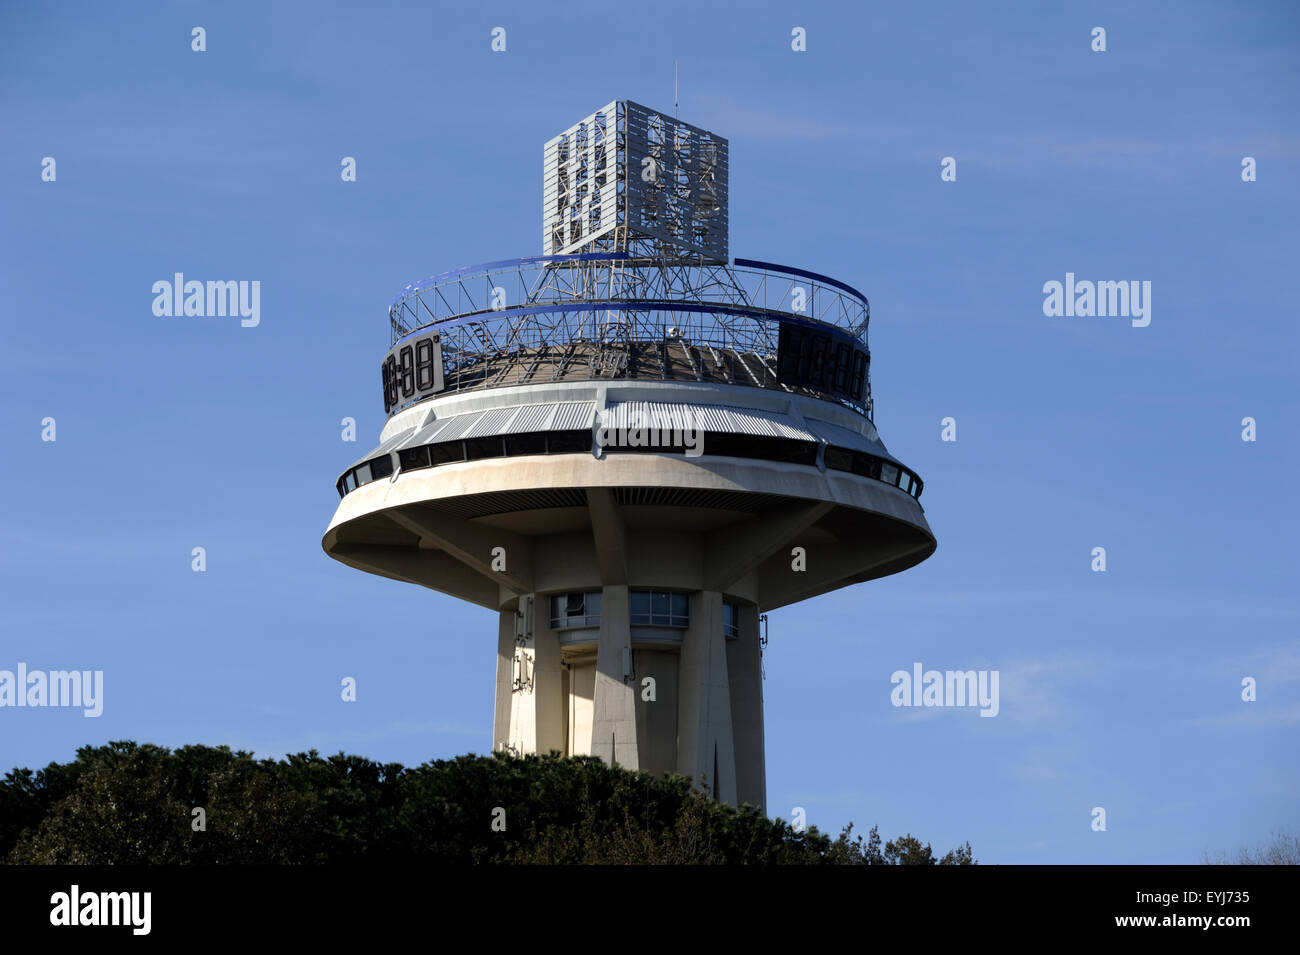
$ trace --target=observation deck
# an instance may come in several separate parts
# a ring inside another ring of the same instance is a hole
[[[512,259],[453,270],[406,287],[388,309],[392,349],[384,364],[385,405],[390,415],[427,396],[433,383],[432,350],[422,361],[415,344],[429,335],[438,337],[444,377],[440,392],[580,380],[644,380],[716,382],[825,397],[871,416],[867,331],[871,309],[865,296],[845,283],[805,270],[740,258],[732,265],[682,257],[645,257],[626,252],[598,252]]]
[[[922,478],[888,452],[871,419],[869,301],[845,282],[805,270],[742,258],[731,263],[615,251],[511,259],[453,270],[405,287],[388,308],[391,347],[381,366],[387,419],[379,445],[340,474],[336,487],[344,501],[326,539],[327,551],[348,563],[354,547],[396,544],[393,526],[376,513],[417,501],[459,518],[527,528],[530,517],[586,505],[592,487],[612,491],[614,503],[690,510],[656,518],[664,526],[699,524],[701,506],[739,519],[814,501],[835,503],[823,521],[839,541],[855,537],[906,555],[857,579],[895,572],[927,557],[935,546],[920,507]],[[698,454],[683,441],[605,445],[600,429],[646,428],[668,432],[685,422],[698,432]],[[818,593],[853,581],[815,573]],[[481,601],[490,606],[498,596],[484,591]]]

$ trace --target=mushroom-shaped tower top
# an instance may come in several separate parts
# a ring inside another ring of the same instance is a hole
[[[322,543],[328,554],[353,567],[454,595],[498,612],[495,747],[516,752],[594,753],[625,766],[692,775],[725,800],[762,806],[765,800],[760,612],[914,566],[937,546],[920,506],[922,480],[887,450],[873,422],[867,299],[850,285],[808,270],[727,256],[727,140],[627,101],[615,101],[545,144],[544,254],[452,270],[406,287],[389,307],[390,349],[382,363],[386,422],[378,446],[348,467],[336,481],[341,501]],[[433,639],[448,637],[432,619],[424,625]]]

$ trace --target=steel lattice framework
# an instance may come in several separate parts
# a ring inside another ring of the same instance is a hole
[[[737,384],[815,395],[872,416],[867,337],[869,302],[859,291],[824,275],[764,262],[728,258],[729,151],[726,139],[626,100],[612,102],[548,142],[544,148],[543,255],[499,261],[453,270],[407,287],[389,307],[392,349],[384,362],[385,405],[391,414],[433,393],[586,379],[652,379]]]
[[[416,334],[436,331],[440,337],[448,391],[581,378],[630,378],[715,380],[795,391],[799,388],[781,382],[776,372],[779,328],[784,322],[817,329],[866,347],[870,304],[860,292],[831,278],[803,270],[743,259],[727,264],[645,249],[531,257],[475,265],[445,273],[407,287],[391,304],[389,315],[393,346]],[[836,400],[871,418],[869,375],[860,401]]]

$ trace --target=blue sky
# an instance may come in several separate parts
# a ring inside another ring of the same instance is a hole
[[[386,304],[406,283],[458,265],[540,253],[541,145],[613,98],[671,109],[673,59],[681,64],[681,118],[731,141],[731,253],[830,273],[869,295],[876,422],[891,451],[920,472],[939,551],[916,569],[772,613],[765,683],[769,813],[805,807],[813,825],[915,833],[942,849],[969,839],[982,862],[1194,862],[1300,824],[1300,602],[1294,546],[1297,411],[1294,263],[1298,235],[1300,16],[1290,4],[797,4],[661,3],[611,18],[608,3],[532,4],[6,4],[0,14],[0,428],[0,667],[103,669],[105,712],[0,708],[0,769],[72,759],[77,746],[114,739],[234,745],[272,756],[313,747],[411,763],[490,748],[495,622],[491,612],[342,566],[320,551],[340,470],[375,444],[384,419],[377,365],[387,347]],[[892,708],[890,674],[917,661],[936,669],[998,669],[1002,711]],[[180,271],[193,278],[260,280],[262,322],[154,316],[151,285]],[[1042,284],[1077,277],[1152,282],[1152,321],[1044,317]],[[341,677],[358,678],[358,703],[339,701]],[[358,444],[340,441],[342,417],[357,418]],[[341,157],[357,158],[358,182],[340,181]],[[492,27],[507,28],[507,52],[489,51]],[[207,573],[190,571],[192,547],[207,548]],[[957,181],[940,182],[941,157],[957,159]],[[940,441],[940,419],[956,418],[958,441]],[[207,29],[207,52],[190,51],[192,27]],[[1107,28],[1107,52],[1090,50],[1092,27]],[[1257,159],[1258,181],[1241,181],[1243,156]],[[1107,572],[1090,570],[1094,546],[1107,548]],[[807,30],[807,52],[790,50],[792,27]],[[1107,809],[1107,832],[1092,832],[1092,807]],[[1258,701],[1240,700],[1245,676],[1258,680]],[[1243,417],[1257,419],[1258,441],[1241,440]],[[45,156],[57,160],[57,181],[40,181]],[[56,418],[57,441],[40,440],[44,417]]]

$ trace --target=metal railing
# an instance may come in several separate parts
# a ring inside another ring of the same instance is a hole
[[[775,369],[782,323],[812,328],[865,349],[870,313],[868,299],[852,287],[817,273],[745,259],[732,263],[615,251],[511,259],[454,270],[405,287],[388,310],[392,345],[420,333],[439,332],[448,390],[585,377],[638,378],[697,378],[795,390],[781,383]],[[860,400],[833,399],[871,417],[869,376]]]

